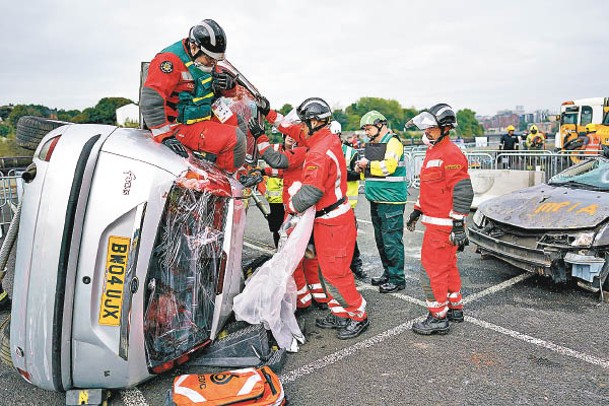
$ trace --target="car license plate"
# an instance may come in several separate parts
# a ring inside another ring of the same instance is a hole
[[[119,326],[121,317],[124,281],[127,269],[127,263],[130,245],[130,238],[115,236],[110,236],[108,242],[107,257],[105,267],[105,280],[100,304],[99,325]]]

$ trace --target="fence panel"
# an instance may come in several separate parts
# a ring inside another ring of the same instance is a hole
[[[13,216],[14,210],[17,206],[22,195],[23,187],[23,180],[21,177],[22,171],[13,169],[5,173],[0,171],[0,238],[3,237],[5,232],[7,231]]]

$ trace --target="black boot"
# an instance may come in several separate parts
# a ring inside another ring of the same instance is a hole
[[[368,278],[368,276],[366,272],[360,267],[353,267],[351,269],[356,279],[360,280],[364,280]]]
[[[369,322],[367,318],[361,321],[356,321],[352,319],[348,319],[348,324],[337,332],[337,338],[342,340],[354,338],[358,336],[366,330],[369,326]]]
[[[322,328],[342,329],[348,325],[349,319],[336,316],[333,313],[329,313],[326,317],[316,319],[315,323],[317,327]]]
[[[429,312],[427,319],[422,322],[418,322],[413,325],[412,328],[415,333],[425,335],[430,335],[435,333],[443,335],[448,333],[450,329],[450,325],[447,317],[440,319],[436,318]]]
[[[379,292],[382,293],[387,293],[396,292],[400,290],[404,290],[405,288],[405,284],[395,284],[391,282],[387,282],[379,286]]]
[[[388,276],[383,275],[379,277],[375,277],[371,278],[371,284],[374,286],[378,286],[383,284],[389,281],[389,280]]]
[[[447,313],[447,317],[450,322],[459,323],[463,322],[464,320],[464,314],[462,309],[449,309]]]

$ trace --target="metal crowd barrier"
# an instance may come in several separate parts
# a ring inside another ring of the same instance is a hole
[[[564,151],[556,152],[544,150],[520,150],[512,151],[481,149],[464,149],[464,153],[468,160],[470,171],[484,169],[504,169],[543,172],[545,182],[555,175],[561,172],[569,167],[593,156],[598,156],[601,152],[581,151]],[[419,175],[425,155],[424,150],[405,147],[404,152],[406,161],[407,175],[410,187],[419,188]]]
[[[16,208],[22,195],[23,187],[23,179],[21,178],[22,170],[14,169],[6,171],[0,171],[0,238],[2,238],[7,230],[13,217]]]

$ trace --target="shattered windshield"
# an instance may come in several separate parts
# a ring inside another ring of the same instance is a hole
[[[553,185],[570,186],[578,188],[606,191],[609,191],[609,160],[601,157],[588,160],[570,168],[558,174],[551,178],[548,184]]]

